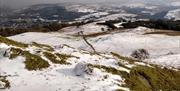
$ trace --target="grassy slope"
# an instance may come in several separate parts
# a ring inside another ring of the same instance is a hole
[[[166,91],[170,91],[174,90],[175,91],[179,91],[180,89],[180,85],[179,87],[180,81],[180,71],[178,70],[174,70],[160,67],[156,65],[150,65],[153,67],[138,65],[130,69],[130,73],[125,73],[121,74],[122,77],[126,79],[125,81],[126,85],[124,86],[130,88],[130,90],[137,91],[160,91],[158,90]],[[132,59],[127,57],[124,57],[116,53],[112,53],[113,55],[121,60],[123,60],[129,62],[131,64],[136,61]],[[119,73],[123,73],[113,68],[106,68],[105,67],[106,71],[119,75]],[[103,67],[102,67],[103,69],[105,68]]]
[[[25,44],[11,40],[4,37],[0,36],[0,43],[4,43],[8,45],[19,47],[25,48],[28,47],[28,46],[29,45]]]
[[[154,67],[155,68],[144,66],[138,66],[133,68],[132,67],[130,74],[126,77],[126,81],[125,81],[127,85],[131,90],[140,91],[158,91],[160,90],[165,91],[169,91],[173,90],[178,91],[180,90],[180,85],[179,87],[180,81],[180,71],[171,70],[166,68]]]

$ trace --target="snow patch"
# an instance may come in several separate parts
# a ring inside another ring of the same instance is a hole
[[[165,17],[167,19],[180,20],[180,9],[175,9],[177,10],[172,10],[167,13]]]

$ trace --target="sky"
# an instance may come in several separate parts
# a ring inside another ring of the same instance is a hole
[[[16,8],[23,7],[30,5],[44,3],[59,3],[70,2],[85,3],[109,3],[109,2],[118,4],[129,3],[133,3],[131,2],[136,3],[145,3],[160,4],[168,4],[175,1],[180,1],[178,0],[0,0],[0,5],[2,6],[0,7],[5,6]]]

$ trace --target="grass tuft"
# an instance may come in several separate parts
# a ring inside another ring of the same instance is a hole
[[[40,44],[35,42],[32,42],[32,45],[37,47],[42,48],[48,51],[54,51],[54,49],[50,46],[44,44]]]
[[[26,44],[22,44],[24,43],[14,41],[4,37],[0,36],[0,43],[5,43],[5,44],[14,46],[24,48],[28,47],[28,45]]]
[[[102,69],[107,72],[115,75],[119,75],[125,77],[127,77],[128,73],[124,71],[117,70],[116,68],[104,66],[105,65],[100,65],[88,64],[90,66],[100,69]]]
[[[4,87],[0,88],[1,89],[5,89],[10,88],[10,82],[5,78],[7,77],[1,76],[0,77],[0,81],[4,83],[5,84]],[[0,85],[2,85],[1,83]]]
[[[13,59],[17,57],[17,56],[21,56],[25,57],[25,63],[24,61],[25,65],[25,68],[29,70],[40,70],[44,68],[46,68],[50,66],[48,62],[40,57],[40,56],[33,54],[29,53],[31,52],[20,50],[22,49],[16,48],[11,48],[10,59]]]
[[[63,56],[59,57],[56,55],[49,52],[45,52],[43,53],[45,57],[49,59],[52,63],[59,64],[70,64],[70,63],[66,61],[69,57],[68,58]]]
[[[122,60],[129,62],[130,64],[134,64],[134,62],[138,62],[139,61],[129,57],[125,57],[113,52],[111,52],[112,55]]]

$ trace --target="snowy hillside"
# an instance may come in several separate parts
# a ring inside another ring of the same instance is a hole
[[[121,71],[129,72],[129,70],[118,66],[117,61],[112,55],[101,54],[101,55],[92,54],[86,51],[78,50],[73,48],[66,45],[60,45],[53,48],[49,46],[40,44],[34,43],[28,45],[15,42],[1,37],[1,41],[0,48],[1,48],[0,68],[1,76],[6,78],[7,82],[2,81],[2,88],[9,88],[4,91],[32,91],[32,90],[36,91],[40,90],[47,91],[59,91],[63,90],[64,91],[71,90],[76,91],[85,90],[92,91],[97,90],[101,91],[106,90],[110,90],[123,89],[127,90],[129,88],[118,86],[124,84],[124,79],[118,75],[114,75],[100,69],[99,70],[99,66],[110,67],[115,68]],[[3,84],[8,84],[7,86]]]
[[[74,26],[69,27],[59,30],[60,32],[41,33],[31,32],[21,34],[9,37],[8,38],[0,37],[0,88],[4,91],[37,91],[41,90],[46,91],[82,91],[117,91],[142,90],[146,89],[148,91],[153,89],[164,90],[176,90],[180,89],[178,85],[180,82],[179,78],[180,74],[179,69],[180,65],[179,36],[171,36],[167,35],[163,30],[158,30],[141,27],[130,29],[117,30],[109,31],[106,26],[98,25],[95,23],[90,23],[78,27]],[[87,40],[85,40],[80,34],[82,31]],[[88,42],[94,47],[95,51],[94,52],[87,42]],[[162,34],[152,34],[157,32],[162,32]],[[167,78],[164,78],[164,75],[167,75]],[[173,73],[177,76],[172,76]],[[156,85],[161,84],[160,87]],[[172,77],[175,81],[171,79]]]
[[[59,31],[63,31],[65,32],[57,33],[26,33],[10,37],[10,39],[11,39],[22,42],[29,43],[34,42],[56,46],[60,44],[66,44],[71,46],[75,48],[82,49],[89,51],[91,51],[91,49],[84,41],[81,37],[77,35],[79,31],[83,31],[83,33],[87,36],[87,40],[91,43],[98,52],[107,53],[114,52],[119,53],[126,56],[130,56],[133,51],[139,49],[144,49],[148,50],[150,54],[151,54],[150,59],[158,58],[163,56],[167,56],[169,53],[178,54],[180,53],[179,48],[179,36],[175,36],[159,35],[145,35],[143,34],[150,33],[156,31],[162,31],[160,30],[151,29],[143,27],[139,27],[134,29],[127,29],[119,31],[115,31],[109,32],[105,26],[100,26],[95,24],[95,23],[91,23],[78,27],[80,28],[75,27],[71,27],[65,28]],[[179,67],[178,65],[174,64],[173,67]],[[152,62],[148,60],[147,60],[145,61]],[[104,29],[102,32],[102,28]],[[161,63],[157,63],[160,64],[161,66]]]
[[[79,12],[86,13],[92,13],[97,12],[98,8],[93,6],[87,5],[73,4],[75,5],[66,5],[65,8],[69,11]]]
[[[88,41],[92,44],[98,53],[93,53],[87,44],[79,37],[73,35],[79,31],[69,31],[73,28],[66,28],[64,33],[26,33],[15,36],[9,37],[10,38],[19,41],[24,42],[29,44],[25,44],[6,39],[7,38],[0,37],[0,52],[1,50],[0,59],[0,72],[2,77],[1,88],[7,88],[3,91],[29,91],[33,90],[36,91],[40,90],[49,91],[63,91],[67,90],[80,91],[78,90],[93,91],[97,90],[100,91],[108,91],[123,90],[128,91],[137,88],[135,87],[143,84],[147,87],[139,87],[136,89],[150,89],[146,83],[136,83],[139,81],[132,78],[140,75],[134,75],[135,69],[139,72],[144,72],[145,75],[150,73],[146,73],[146,69],[154,72],[158,69],[166,74],[171,74],[160,68],[159,67],[155,69],[153,64],[170,68],[179,68],[179,53],[178,40],[180,37],[163,35],[143,35],[148,32],[153,32],[155,30],[141,27],[134,29],[129,29],[121,31],[116,31],[94,37],[89,35],[96,34],[96,32],[87,32],[85,27],[93,28],[98,30],[99,29],[92,24],[88,25],[81,26],[81,30],[85,32],[88,37]],[[150,57],[144,60],[138,60],[131,57],[130,53],[137,49],[141,49],[143,48],[149,51]],[[161,88],[153,87],[159,89],[167,89],[164,83]],[[179,74],[178,72],[171,70],[175,74]],[[161,77],[162,75],[157,73],[156,75]],[[140,80],[144,80],[144,78],[140,78]],[[132,84],[136,84],[134,88]],[[152,78],[154,76],[148,75]],[[168,81],[172,82],[169,78]],[[174,79],[179,79],[175,77]]]
[[[120,0],[121,1],[115,0],[95,0],[100,3],[93,3],[89,1],[91,3],[70,3],[66,2],[62,3],[40,4],[30,6],[16,10],[16,9],[11,12],[6,11],[5,14],[0,14],[0,91],[180,91],[180,21],[175,21],[180,19],[180,2],[177,0]],[[117,1],[120,3],[113,3]],[[107,1],[104,3],[101,1]]]
[[[173,10],[169,11],[165,17],[165,18],[170,19],[176,20],[180,20],[180,9],[175,9],[177,10]]]

